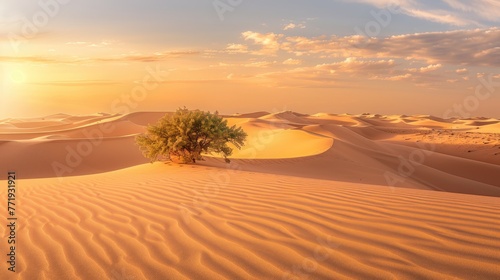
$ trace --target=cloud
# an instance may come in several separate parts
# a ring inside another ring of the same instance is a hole
[[[287,69],[280,71],[267,72],[256,76],[259,78],[264,79],[279,86],[293,86],[314,87],[344,87],[347,85],[342,82],[348,79],[358,79],[362,77],[376,78],[378,76],[393,72],[396,65],[395,61],[391,60],[365,60],[357,58],[346,58],[345,60],[336,62],[319,64],[312,66],[297,67],[292,69]]]
[[[323,68],[324,67],[330,70],[340,71],[350,73],[354,72],[358,73],[371,74],[375,72],[381,71],[385,71],[391,69],[395,67],[395,61],[391,59],[392,60],[361,60],[357,58],[353,57],[348,57],[344,61],[328,64],[323,64],[318,66]]]
[[[460,68],[462,69],[457,69],[455,72],[458,74],[464,74],[468,73],[468,69],[466,68]]]
[[[496,0],[465,0],[467,1],[461,0],[442,0],[451,7],[457,10],[467,13],[472,13],[480,17],[488,20],[494,22],[500,22],[499,14],[500,16],[500,2]]]
[[[250,60],[245,62],[239,63],[228,63],[220,62],[216,64],[209,65],[209,68],[229,68],[236,69],[241,67],[250,68],[266,68],[277,64],[277,61],[258,61]]]
[[[91,43],[84,41],[74,41],[65,43],[67,45],[87,45],[91,44]]]
[[[198,55],[202,53],[195,51],[169,51],[167,52],[157,52],[153,54],[126,54],[104,57],[70,58],[51,56],[0,56],[0,62],[27,63],[63,64],[93,63],[96,62],[148,62],[163,61],[183,56]]]
[[[414,68],[408,70],[411,72],[424,73],[434,71],[441,68],[443,66],[440,64],[435,64],[433,65],[429,65],[424,67],[418,68]]]
[[[276,61],[271,62],[269,61],[259,61],[257,62],[253,62],[245,64],[243,64],[240,66],[247,67],[264,68],[276,64]]]
[[[412,77],[412,74],[407,73],[407,74],[398,75],[394,76],[383,77],[377,76],[373,77],[373,79],[381,80],[396,81],[406,80]]]
[[[284,65],[299,65],[303,62],[302,61],[298,59],[294,59],[290,58],[284,61],[283,62]]]
[[[443,10],[429,10],[413,9],[405,10],[405,14],[414,17],[426,20],[451,25],[458,26],[477,25],[481,25],[474,21],[465,19],[457,15],[451,14],[447,11]]]
[[[302,67],[281,71],[276,71],[264,73],[257,75],[256,78],[262,80],[262,84],[268,84],[279,87],[300,87],[309,88],[313,87],[328,88],[341,86],[339,84],[342,80],[333,70],[329,70],[323,67],[310,66],[312,67]]]
[[[302,29],[306,28],[305,24],[303,23],[288,23],[290,24],[286,24],[283,28],[283,30],[287,30],[296,29]]]
[[[115,43],[115,41],[109,40],[105,40],[97,43],[82,41],[73,41],[65,43],[67,45],[81,46],[92,47],[104,47],[109,46]]]
[[[0,56],[0,62],[25,63],[23,62],[40,63],[62,63],[63,61],[59,59],[51,57],[35,56]]]
[[[257,77],[283,87],[291,86],[312,87],[319,87],[332,88],[330,87],[363,86],[359,82],[360,79],[365,80],[396,81],[405,81],[420,87],[434,87],[445,86],[448,80],[452,79],[446,76],[446,71],[439,71],[443,65],[437,64],[425,65],[421,67],[409,68],[404,68],[405,61],[397,62],[391,59],[367,59],[350,57],[341,61],[319,64],[312,66],[304,66],[291,69],[286,69],[269,72],[257,75]]]
[[[381,9],[386,9],[390,8],[408,16],[424,20],[455,26],[484,26],[486,22],[500,22],[500,2],[496,0],[447,0],[425,1],[403,0],[351,0],[359,3],[363,3],[371,5]],[[342,0],[345,2],[348,0]]]
[[[416,59],[436,63],[446,63],[466,65],[489,66],[500,66],[500,60],[498,43],[500,40],[500,29],[496,28],[488,29],[462,30],[443,32],[435,32],[410,34],[370,40],[363,50],[366,54],[375,54],[388,57],[395,56],[410,59]]]
[[[269,63],[270,59],[256,62],[251,60],[246,63],[235,63],[230,67],[252,66],[264,68],[272,65],[272,71],[253,74],[255,78],[277,86],[324,87],[334,87],[350,85],[356,80],[402,81],[417,86],[437,89],[453,83],[466,82],[464,78],[458,78],[450,69],[466,69],[470,67],[489,67],[496,71],[500,65],[500,27],[478,29],[415,33],[375,38],[368,38],[361,36],[319,36],[315,37],[297,36],[288,36],[284,34],[268,33],[261,33],[250,31],[245,32],[243,37],[252,43],[246,48],[240,46],[236,49],[248,49],[247,56],[255,55],[282,58],[281,63]],[[456,70],[457,74],[464,74],[466,70]],[[258,46],[256,50],[251,50],[254,46]]]
[[[242,32],[242,35],[245,40],[249,40],[255,42],[253,43],[262,46],[260,50],[253,52],[254,54],[267,55],[271,55],[276,53],[280,48],[280,43],[277,41],[283,36],[282,34],[268,33],[264,34],[250,31]]]
[[[117,85],[122,83],[118,81],[104,80],[72,80],[70,81],[57,81],[41,82],[37,82],[27,83],[31,85],[44,86],[94,86],[113,85]]]
[[[198,51],[167,51],[165,52],[157,52],[153,54],[136,54],[132,55],[118,56],[114,58],[105,58],[100,61],[117,61],[122,62],[120,61],[129,62],[150,62],[163,61],[183,56],[188,56],[199,55],[202,53]],[[99,59],[93,59],[97,61]]]
[[[248,48],[246,45],[238,44],[229,44],[226,48],[227,53],[234,54],[246,53],[248,52]]]
[[[343,37],[331,36],[309,37],[287,36],[272,33],[264,34],[253,32],[246,32],[247,37],[264,46],[260,53],[275,54],[279,50],[299,56],[308,55],[308,56],[321,55],[333,58],[358,57],[391,58],[395,59],[400,58],[410,60],[419,60],[434,64],[444,64],[485,66],[496,67],[500,66],[500,28],[495,27],[484,29],[462,30],[408,34],[377,38],[365,38],[361,36],[349,36]]]

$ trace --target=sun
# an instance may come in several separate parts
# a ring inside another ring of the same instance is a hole
[[[8,77],[7,77],[11,83],[18,84],[24,84],[26,81],[26,75],[24,71],[20,69],[14,69],[13,71],[9,71],[8,73]]]

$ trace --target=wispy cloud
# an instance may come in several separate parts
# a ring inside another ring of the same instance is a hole
[[[442,0],[454,9],[460,11],[467,13],[472,13],[480,17],[488,20],[494,22],[500,22],[500,1],[494,0]]]
[[[122,84],[123,83],[118,81],[104,80],[72,80],[68,81],[57,81],[39,82],[35,82],[27,83],[31,85],[44,86],[66,86],[70,87],[75,86],[100,86],[111,85],[109,86]]]
[[[91,44],[91,43],[84,41],[70,41],[72,42],[67,42],[64,44],[69,45],[87,45]]]
[[[241,65],[241,66],[245,67],[249,67],[262,68],[268,67],[273,65],[276,64],[276,61],[256,61],[258,62],[253,62]]]
[[[67,42],[66,45],[84,46],[87,47],[105,47],[113,45],[113,44],[117,42],[110,40],[102,40],[104,41],[96,42],[77,41],[75,41]]]
[[[148,62],[163,61],[178,57],[185,56],[200,55],[202,52],[194,51],[170,51],[166,52],[158,52],[151,54],[124,54],[101,57],[91,57],[73,58],[54,56],[0,56],[0,62],[29,63],[61,64],[75,64],[84,63],[107,62]]]
[[[356,2],[365,3],[383,9],[390,6],[395,7],[404,14],[415,18],[456,26],[484,26],[485,21],[494,22],[500,22],[500,2],[496,0],[447,0],[425,1],[403,0],[352,0]]]
[[[404,13],[410,16],[434,22],[442,23],[450,25],[459,26],[465,26],[470,25],[481,26],[478,22],[471,20],[445,10],[427,10],[415,8],[404,9]]]
[[[312,66],[307,66],[299,67],[277,71],[269,72],[258,75],[259,78],[264,78],[281,86],[290,85],[296,85],[302,82],[303,83],[317,87],[321,85],[325,87],[340,86],[340,82],[353,77],[375,77],[392,72],[396,65],[395,61],[391,60],[365,60],[354,58],[346,58],[345,60],[332,63],[325,63]]]

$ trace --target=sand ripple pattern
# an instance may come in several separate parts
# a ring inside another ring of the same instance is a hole
[[[0,279],[111,279],[115,280],[164,279],[500,279],[500,198],[410,189],[402,189],[219,169],[200,166],[179,166],[160,164],[148,164],[109,173],[61,179],[36,179],[19,181],[18,273],[13,275],[2,265]],[[1,226],[2,240],[6,240],[7,232]],[[0,218],[5,220],[5,211],[1,211]],[[2,187],[1,198],[7,194]]]

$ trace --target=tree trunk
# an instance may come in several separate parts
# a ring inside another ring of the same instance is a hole
[[[172,162],[180,164],[195,164],[197,159],[201,159],[201,154],[193,152],[190,152],[186,150],[182,150],[182,151],[169,152],[171,153],[169,155]]]

